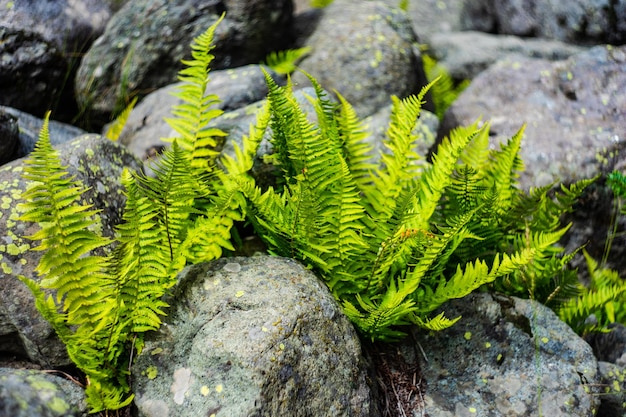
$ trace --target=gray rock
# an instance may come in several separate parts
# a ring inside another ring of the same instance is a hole
[[[41,35],[43,39],[51,43],[63,53],[69,55],[85,51],[93,40],[103,32],[107,22],[111,16],[111,9],[109,3],[98,0],[64,0],[46,1],[12,0],[0,0],[0,8],[3,12],[0,16],[0,25],[17,30],[27,30]]]
[[[521,152],[526,168],[520,179],[523,188],[545,185],[557,181],[568,183],[584,178],[589,178],[607,169],[607,156],[624,145],[626,137],[626,95],[620,93],[626,90],[626,47],[596,47],[558,63],[523,57],[510,57],[499,62],[478,76],[449,109],[445,116],[440,136],[459,125],[468,125],[480,117],[491,122],[492,145],[513,135],[523,124],[527,124]]]
[[[190,267],[181,272],[175,294],[169,302],[172,308],[158,333],[147,336],[145,346],[132,369],[133,388],[140,417],[162,416],[193,417],[215,414],[229,416],[371,416],[373,407],[361,353],[360,343],[353,328],[325,286],[309,271],[293,260],[274,257],[261,256],[250,258],[232,258]]]
[[[36,279],[35,268],[43,253],[30,250],[35,243],[23,237],[34,233],[38,230],[36,225],[18,220],[20,197],[27,185],[21,177],[24,167],[24,160],[20,159],[0,167],[0,342],[5,352],[24,358],[48,368],[70,364],[64,346],[58,339],[50,326],[41,316],[35,307],[33,298],[27,287],[16,278],[19,274]],[[63,165],[68,166],[69,172],[84,183],[89,189],[84,195],[86,201],[93,203],[94,207],[101,210],[102,226],[103,233],[108,236],[113,236],[113,226],[120,222],[124,200],[119,180],[123,167],[139,169],[140,165],[124,147],[96,135],[85,135],[58,147]]]
[[[466,0],[429,0],[411,1],[409,0],[407,12],[413,24],[414,29],[420,40],[429,45],[433,35],[462,30],[461,21],[461,17],[463,10],[463,6]],[[383,0],[391,6],[397,6],[399,2],[398,0]]]
[[[512,53],[534,58],[539,58],[552,61],[565,59],[572,55],[583,51],[583,47],[567,44],[562,42],[542,39],[524,38],[514,36],[496,35],[473,31],[437,33],[431,34],[428,50],[448,71],[453,78],[457,80],[472,79],[497,61]]]
[[[336,0],[329,6],[323,9],[313,33],[303,43],[312,48],[311,52],[299,63],[299,67],[313,75],[324,88],[329,91],[337,90],[353,105],[361,118],[372,114],[389,103],[389,96],[393,94],[402,97],[415,93],[426,83],[421,62],[421,56],[417,46],[418,41],[407,15],[399,9],[393,9],[380,2],[365,2],[353,0]],[[292,78],[297,85],[308,86],[308,81],[302,73],[295,73]]]
[[[21,109],[21,110],[41,116],[49,109],[54,108],[54,101],[60,96],[69,68],[68,62],[57,47],[52,43],[44,39],[41,35],[26,29],[16,29],[0,25],[0,105],[5,105]]]
[[[47,372],[32,370],[23,370],[0,368],[0,415],[15,417],[76,417],[88,415],[85,397],[82,388],[75,383]]]
[[[19,128],[19,142],[14,159],[24,157],[34,150],[35,145],[38,139],[41,128],[43,124],[43,120],[25,112],[9,107],[0,106],[0,112],[4,112],[17,119],[17,123]],[[50,140],[53,145],[59,145],[87,133],[83,130],[77,127],[64,123],[53,120],[49,120],[49,124]]]
[[[0,165],[15,159],[19,140],[19,133],[17,119],[13,116],[3,111],[0,106]]]
[[[281,49],[284,44],[291,19],[292,3],[287,0],[231,0],[223,2],[205,2],[197,0],[139,0],[126,3],[111,19],[104,34],[94,43],[81,62],[75,85],[78,103],[87,110],[95,126],[105,124],[114,110],[121,110],[129,97],[136,95],[142,96],[155,89],[176,82],[177,71],[182,67],[181,59],[189,56],[189,46],[192,40],[214,23],[222,12],[226,12],[226,17],[216,30],[213,69],[230,68],[261,61],[271,49]]]
[[[604,43],[619,44],[626,42],[626,0],[571,0],[567,1],[555,0],[468,0],[464,4],[462,23],[464,28],[494,33],[507,34],[530,37],[541,37],[575,43],[594,44]]]
[[[172,95],[181,84],[177,83],[162,88],[146,96],[133,110],[130,115],[119,139],[123,143],[140,159],[146,159],[154,155],[153,150],[158,150],[168,144],[160,139],[173,137],[176,133],[164,119],[172,117],[172,107],[181,104],[182,100]],[[236,110],[265,98],[268,91],[260,65],[250,65],[233,69],[211,71],[209,75],[210,81],[207,87],[207,92],[218,96],[220,100],[213,108],[220,109],[231,114],[220,117],[227,125],[229,120],[236,119]],[[273,74],[276,81],[281,84],[285,82],[280,76]],[[250,110],[243,110],[244,114],[249,114]],[[221,128],[223,123],[217,123]],[[255,120],[253,115],[251,121]]]
[[[422,375],[427,385],[424,395],[426,413],[431,417],[474,416],[592,416],[600,400],[592,391],[597,381],[597,363],[589,346],[580,338],[548,308],[533,301],[502,297],[483,293],[450,302],[443,307],[448,317],[462,316],[461,320],[449,329],[429,334],[417,333],[417,342],[423,350],[425,358],[420,358]],[[415,354],[413,348],[405,350],[407,354]]]

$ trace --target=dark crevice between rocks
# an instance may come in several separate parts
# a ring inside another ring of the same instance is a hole
[[[406,344],[400,344],[363,341],[363,353],[373,369],[371,386],[379,413],[383,417],[401,417],[420,416],[424,415],[424,405],[423,396],[426,386],[422,376],[417,353],[413,355],[404,355],[402,347],[406,348]],[[412,346],[417,346],[417,342],[413,341]]]

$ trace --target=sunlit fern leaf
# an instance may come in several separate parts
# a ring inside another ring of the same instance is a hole
[[[361,190],[365,189],[370,183],[372,173],[375,168],[375,164],[371,163],[371,157],[370,153],[373,147],[366,142],[367,134],[364,124],[360,122],[354,109],[346,99],[339,93],[335,92],[340,102],[339,112],[336,118],[338,126],[339,136],[344,157],[352,174],[354,180]]]
[[[296,63],[311,51],[310,47],[306,46],[301,48],[284,50],[282,51],[276,51],[272,52],[266,56],[264,63],[274,71],[279,74],[289,74],[293,72],[297,69]]]
[[[269,102],[265,101],[262,107],[256,112],[256,123],[250,126],[249,134],[243,136],[241,145],[234,143],[234,157],[227,154],[222,155],[221,161],[224,166],[226,172],[231,176],[235,176],[244,175],[253,168],[255,158],[259,147],[269,124],[271,114],[269,110]]]
[[[51,147],[48,130],[48,116],[46,116],[36,147],[26,162],[24,178],[32,182],[23,195],[24,202],[20,206],[25,210],[20,220],[39,223],[42,228],[27,238],[41,242],[36,250],[44,251],[36,270],[43,278],[42,287],[56,290],[56,300],[67,313],[67,322],[72,325],[102,320],[111,311],[103,308],[101,297],[106,292],[111,294],[113,290],[111,278],[103,271],[109,259],[98,256],[85,256],[100,248],[110,244],[110,240],[93,232],[98,224],[97,211],[92,209],[92,205],[82,204],[81,197],[85,190],[80,183],[69,177],[65,167],[61,166],[57,151]],[[114,308],[111,303],[107,308]]]
[[[171,285],[171,280],[168,269],[171,262],[166,229],[159,225],[158,211],[148,197],[143,194],[131,174],[126,171],[123,175],[122,182],[126,189],[127,201],[123,217],[124,222],[117,227],[117,231],[119,244],[115,250],[116,270],[119,279],[120,295],[129,319],[130,332],[137,333],[158,329],[161,323],[159,316],[163,316],[166,305],[161,299],[167,287]]]
[[[608,323],[595,323],[586,320],[594,313],[599,313],[611,302],[624,299],[624,294],[626,291],[626,285],[609,285],[597,289],[593,291],[586,291],[578,297],[570,300],[558,309],[558,313],[560,318],[567,323],[579,334],[583,334],[595,331],[603,331]]]
[[[405,188],[415,186],[415,177],[420,169],[418,163],[423,157],[415,152],[415,142],[420,138],[413,133],[417,123],[424,97],[432,85],[428,83],[417,96],[410,96],[402,100],[392,96],[392,110],[390,119],[383,144],[390,152],[381,152],[381,168],[376,170],[376,174],[373,178],[373,185],[363,189],[367,203],[371,205],[370,213],[376,213],[375,217],[380,221],[385,221],[392,217],[396,207],[396,203]]]
[[[139,174],[135,174],[139,190],[153,205],[153,209],[157,214],[155,221],[164,230],[169,250],[170,261],[176,261],[174,256],[177,252],[177,248],[187,230],[189,218],[193,214],[198,214],[193,206],[193,201],[207,196],[209,190],[203,188],[202,183],[198,182],[192,172],[192,168],[183,151],[175,139],[171,148],[165,151],[161,158],[154,163],[153,168],[156,177],[150,177]]]
[[[200,172],[212,169],[219,153],[216,149],[218,145],[218,138],[225,136],[227,134],[219,129],[207,127],[210,121],[221,114],[222,110],[210,108],[220,100],[216,95],[206,93],[209,80],[207,75],[214,56],[210,52],[214,47],[212,43],[216,27],[223,20],[224,14],[219,19],[204,32],[195,39],[191,46],[192,59],[182,61],[185,66],[179,73],[179,79],[183,83],[174,95],[184,101],[179,105],[175,106],[172,111],[174,117],[166,119],[167,123],[179,134],[177,138],[167,139],[171,141],[177,139],[181,148],[186,151],[192,167]]]
[[[492,152],[489,145],[489,135],[490,123],[482,123],[480,119],[467,126],[460,126],[453,129],[456,135],[473,135],[473,139],[468,144],[463,151],[460,157],[461,163],[469,166],[480,172],[482,177],[483,175],[482,170],[488,166],[489,161],[489,157]],[[483,126],[479,128],[480,124]]]
[[[431,166],[425,169],[420,179],[420,186],[419,191],[416,197],[416,203],[415,212],[419,215],[418,224],[420,228],[426,228],[445,190],[452,183],[452,174],[456,167],[456,163],[468,143],[472,140],[474,135],[466,135],[458,136],[453,131],[449,138],[444,138],[432,158],[433,162]]]
[[[432,57],[427,54],[422,54],[422,61],[424,70],[426,77],[429,81],[438,80],[434,85],[431,94],[437,117],[442,120],[447,110],[469,84],[469,79],[456,84],[445,67],[440,64]]]
[[[137,101],[137,97],[134,97],[128,105],[124,109],[109,126],[107,130],[104,135],[107,139],[114,141],[118,140],[124,128],[131,113],[134,108]]]
[[[524,168],[523,163],[519,155],[520,148],[525,126],[522,126],[518,132],[503,145],[501,146],[500,150],[491,152],[489,164],[486,166],[487,176],[493,183],[488,185],[495,185],[498,196],[497,214],[501,214],[508,211],[512,203],[512,199],[518,184],[517,181],[519,174]]]
[[[316,8],[324,8],[331,4],[335,0],[311,0],[310,3],[311,7]]]
[[[434,331],[439,331],[444,330],[450,327],[460,320],[461,318],[460,316],[453,319],[449,319],[446,317],[444,312],[443,312],[434,317],[428,318],[419,317],[421,316],[414,314],[409,315],[411,321],[419,327],[423,329]]]
[[[127,396],[128,386],[118,384],[113,392],[101,392],[101,378],[117,378],[114,371],[101,371],[106,366],[108,358],[116,359],[119,353],[106,348],[118,333],[110,331],[119,308],[116,297],[117,281],[109,269],[110,259],[93,253],[110,244],[110,240],[93,232],[98,227],[97,211],[82,202],[82,194],[86,191],[80,183],[69,177],[49,139],[48,114],[44,120],[38,143],[26,163],[24,178],[32,182],[24,194],[22,221],[38,222],[41,228],[29,238],[42,242],[37,249],[45,251],[36,269],[43,278],[39,284],[28,278],[21,278],[33,292],[37,306],[65,344],[70,358],[89,378],[87,397],[91,411],[100,411],[104,406],[114,409],[117,405],[100,399],[114,399],[118,404],[127,403],[121,399]],[[57,293],[53,296],[46,296],[41,288],[51,289]]]
[[[348,300],[344,300],[343,305],[346,315],[357,325],[359,329],[364,335],[372,340],[393,341],[405,335],[403,331],[393,330],[392,326],[405,325],[410,323],[405,318],[416,309],[411,300],[402,301],[393,290],[388,292],[383,301],[378,305],[370,300],[364,298],[358,295],[355,298],[361,310]]]

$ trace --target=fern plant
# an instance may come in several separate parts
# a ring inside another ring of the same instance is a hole
[[[467,87],[470,83],[470,80],[464,80],[459,83],[455,83],[446,68],[437,62],[437,60],[426,53],[422,53],[422,58],[423,68],[428,81],[438,79],[438,82],[433,85],[431,92],[435,113],[440,120],[442,120],[447,110],[450,106]]]
[[[290,74],[296,70],[296,64],[299,60],[310,52],[311,48],[307,46],[302,48],[283,50],[285,51],[277,51],[269,53],[263,63],[279,74]]]
[[[484,140],[488,135],[488,126],[479,129],[476,125],[456,131],[442,142],[430,164],[413,151],[415,142],[419,140],[413,133],[428,86],[417,95],[402,100],[392,97],[393,109],[380,166],[369,164],[370,149],[363,140],[366,134],[352,107],[338,94],[340,104],[333,103],[314,78],[309,76],[317,94],[311,101],[316,110],[317,124],[311,123],[298,105],[290,86],[280,87],[267,74],[269,115],[257,129],[271,128],[274,151],[271,160],[282,172],[283,181],[279,187],[261,190],[250,176],[239,176],[236,183],[249,200],[248,217],[268,246],[271,253],[297,258],[310,265],[323,279],[362,334],[371,339],[394,340],[404,334],[397,326],[412,323],[427,329],[440,330],[453,324],[458,318],[449,319],[442,313],[432,317],[431,313],[449,299],[462,297],[485,284],[510,276],[537,263],[543,265],[546,253],[551,253],[562,232],[529,231],[524,244],[512,245],[509,234],[494,227],[481,227],[485,213],[491,213],[494,218],[502,214],[510,202],[520,199],[514,180],[520,165],[518,155],[521,132],[499,152],[490,152]],[[520,204],[532,216],[532,208]]]
[[[122,179],[127,198],[122,224],[117,227],[114,241],[99,235],[97,211],[80,201],[85,188],[68,175],[50,144],[46,120],[36,149],[27,163],[25,178],[33,182],[26,192],[22,220],[39,223],[41,230],[29,237],[42,243],[36,249],[45,251],[37,268],[41,281],[25,277],[19,278],[33,291],[38,309],[51,324],[67,348],[70,357],[87,378],[86,395],[92,412],[120,409],[133,401],[127,379],[132,350],[141,351],[144,332],[158,329],[167,306],[161,298],[175,282],[176,275],[183,265],[220,258],[223,248],[232,249],[229,239],[233,222],[241,218],[241,198],[223,186],[224,172],[217,168],[215,146],[217,138],[224,135],[221,131],[204,128],[206,122],[219,113],[208,108],[216,100],[215,96],[205,94],[208,68],[213,57],[210,53],[213,36],[219,20],[192,43],[192,57],[179,77],[185,82],[179,94],[184,102],[174,109],[175,118],[168,121],[181,137],[172,139],[172,146],[154,166],[155,177],[148,177],[140,173],[125,171]],[[53,294],[48,296],[44,290],[51,290]]]
[[[589,281],[588,285],[579,284],[580,295],[569,300],[557,310],[560,318],[569,324],[580,336],[593,332],[610,332],[609,325],[613,323],[619,323],[626,324],[626,283],[615,270],[606,267],[607,262],[613,241],[616,236],[617,216],[626,214],[623,204],[623,200],[626,196],[626,177],[618,171],[613,171],[607,177],[607,184],[614,194],[614,206],[602,260],[598,262],[585,251],[583,252],[589,274]]]

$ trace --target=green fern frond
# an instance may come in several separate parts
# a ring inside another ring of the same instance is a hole
[[[107,138],[112,141],[117,141],[119,138],[124,128],[131,113],[135,106],[137,101],[137,97],[134,97],[131,101],[110,125],[104,135]]]
[[[517,194],[515,191],[518,185],[517,180],[519,174],[524,168],[523,163],[519,155],[523,134],[525,129],[525,125],[519,129],[517,133],[504,144],[499,151],[490,152],[490,160],[486,167],[486,177],[492,179],[498,196],[497,215],[507,212],[510,207],[514,195]]]
[[[36,249],[45,252],[35,270],[44,278],[41,284],[44,288],[56,290],[56,300],[67,313],[67,324],[74,325],[102,320],[110,312],[101,310],[102,305],[94,294],[100,291],[112,293],[111,278],[103,272],[108,262],[107,258],[99,256],[84,256],[110,244],[110,240],[91,231],[98,228],[98,221],[95,217],[98,211],[91,209],[92,205],[80,204],[81,196],[86,190],[66,173],[66,167],[61,166],[57,151],[51,147],[48,130],[48,116],[46,116],[37,145],[26,162],[24,178],[32,182],[23,195],[24,203],[20,206],[25,210],[19,220],[39,223],[41,229],[27,238],[41,242]]]
[[[311,0],[310,3],[311,7],[316,8],[324,8],[331,4],[335,0]]]
[[[435,331],[439,331],[444,330],[450,327],[460,320],[462,316],[459,316],[453,319],[449,319],[446,317],[444,311],[436,316],[431,318],[423,318],[419,316],[414,314],[410,316],[411,321],[419,327],[426,330]]]
[[[435,113],[441,121],[445,113],[450,106],[467,87],[470,83],[469,80],[465,80],[456,85],[454,81],[447,70],[432,57],[427,54],[422,54],[422,59],[423,67],[427,80],[432,81],[438,79],[437,83],[433,85],[431,94],[433,98],[433,102],[435,109]]]
[[[179,73],[179,80],[184,82],[174,95],[184,102],[174,107],[172,111],[174,117],[166,119],[167,123],[180,135],[176,138],[166,139],[170,141],[177,140],[181,148],[186,151],[192,167],[203,173],[207,170],[211,170],[219,153],[216,149],[218,145],[218,138],[226,136],[226,133],[216,128],[207,128],[210,121],[224,112],[210,107],[219,102],[219,98],[213,94],[206,94],[209,79],[207,75],[214,56],[210,52],[214,47],[212,43],[216,27],[223,20],[224,14],[204,32],[195,39],[191,46],[192,59],[182,61],[185,66]]]
[[[117,231],[119,244],[115,253],[117,275],[119,279],[119,291],[121,300],[130,316],[129,320],[130,332],[137,333],[158,329],[161,322],[160,316],[164,315],[163,309],[167,306],[161,299],[167,287],[171,285],[169,274],[169,266],[171,262],[169,251],[166,229],[159,225],[158,212],[155,208],[153,202],[141,192],[137,183],[127,170],[122,177],[122,183],[126,189],[127,202],[123,217],[124,222],[117,227]]]
[[[311,51],[310,47],[306,46],[301,48],[284,50],[282,51],[276,51],[272,52],[266,56],[264,63],[266,65],[279,74],[289,74],[293,72],[297,69],[296,64],[300,59]]]
[[[593,291],[586,291],[580,296],[571,300],[560,307],[558,313],[560,318],[567,323],[579,334],[583,334],[595,331],[601,331],[606,330],[607,323],[594,323],[593,321],[587,322],[587,319],[593,314],[597,314],[601,312],[611,303],[619,300],[623,301],[626,290],[626,285],[612,285],[599,288]]]
[[[374,148],[365,141],[367,136],[366,127],[360,122],[354,109],[346,99],[339,93],[335,92],[340,102],[339,112],[336,118],[338,127],[339,137],[343,154],[354,180],[357,184],[360,190],[364,189],[371,183],[371,174],[375,168],[375,164],[370,162],[371,158],[370,152]]]
[[[377,170],[373,186],[363,189],[367,197],[367,202],[372,205],[372,213],[377,213],[377,220],[384,221],[392,217],[396,207],[396,203],[405,188],[415,186],[415,178],[420,168],[418,162],[423,158],[415,152],[414,147],[415,142],[418,138],[413,132],[419,116],[424,97],[432,85],[432,83],[422,88],[418,96],[410,96],[402,100],[392,96],[392,109],[390,121],[386,133],[386,138],[382,144],[390,151],[381,153],[381,160],[382,168]]]
[[[420,228],[426,228],[446,189],[452,182],[452,174],[456,168],[456,164],[466,146],[471,142],[477,133],[470,135],[458,135],[462,132],[457,131],[453,131],[450,136],[443,139],[432,159],[433,161],[431,166],[424,170],[421,177],[419,190],[416,196],[415,212],[418,216],[415,222],[415,227]]]

